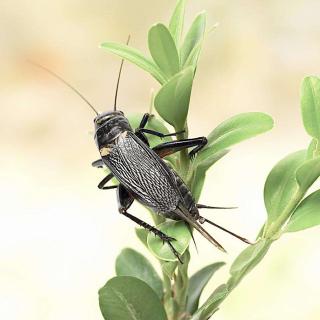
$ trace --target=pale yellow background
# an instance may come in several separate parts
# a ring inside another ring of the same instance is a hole
[[[89,165],[98,155],[91,135],[93,114],[79,98],[50,76],[16,62],[16,56],[31,57],[52,68],[71,82],[100,110],[108,110],[112,104],[119,59],[98,48],[99,43],[108,40],[124,42],[130,32],[132,45],[146,52],[146,37],[149,26],[158,21],[167,22],[175,1],[170,0],[148,1],[144,0],[128,1],[48,1],[2,0],[0,4],[0,78],[1,200],[0,233],[0,320],[101,320],[96,291],[114,274],[114,260],[123,247],[130,246],[148,254],[135,237],[133,223],[118,214],[114,191],[104,192],[95,188],[103,174]],[[207,135],[221,121],[239,112],[262,111],[272,115],[277,123],[273,131],[239,145],[209,173],[201,202],[214,205],[235,205],[240,208],[233,212],[205,212],[207,216],[253,240],[265,217],[262,194],[265,178],[274,164],[288,153],[305,147],[309,140],[301,123],[299,105],[299,86],[304,75],[320,74],[320,2],[316,0],[230,1],[190,1],[187,11],[187,26],[197,11],[207,10],[209,27],[219,21],[219,28],[207,38],[200,61],[192,97],[189,123],[191,136]],[[315,320],[320,318],[319,289],[320,246],[319,227],[304,232],[287,235],[274,245],[264,261],[250,274],[221,307],[214,319],[220,320],[267,320],[272,319]],[[118,100],[125,112],[144,112],[148,109],[150,87],[159,88],[152,78],[134,66],[126,63]],[[220,260],[230,263],[245,246],[213,228],[207,227],[229,250],[229,255],[222,254],[197,235],[199,256],[193,250],[192,272],[209,263]],[[224,267],[209,284],[205,295],[227,279],[228,267]],[[144,218],[150,219],[140,206],[135,205],[131,211]]]

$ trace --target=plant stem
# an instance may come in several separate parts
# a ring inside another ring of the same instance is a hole
[[[181,177],[183,181],[186,181],[186,178],[190,169],[190,161],[188,153],[188,149],[184,149],[179,152],[179,156],[180,168],[179,172],[178,172]],[[185,132],[181,133],[177,135],[177,140],[187,139],[188,137],[188,127],[186,123],[185,128]]]
[[[182,258],[184,262],[183,264],[179,264],[178,267],[177,274],[174,285],[175,299],[176,301],[178,306],[177,319],[183,319],[183,315],[185,314],[187,301],[187,295],[189,284],[188,271],[188,267],[190,259],[190,254],[188,249],[187,249]]]
[[[190,254],[188,248],[182,257],[183,261],[183,264],[179,264],[172,283],[169,278],[163,271],[165,293],[164,298],[164,304],[167,314],[169,320],[182,320],[184,317],[186,307],[187,299],[187,295],[189,283],[188,272],[188,267],[190,259]],[[187,149],[184,149],[179,152],[179,167],[178,174],[184,181],[187,176],[190,169],[190,161]],[[178,134],[177,137],[178,140],[185,139],[188,137],[188,128],[186,123],[185,128],[185,132]]]
[[[257,243],[261,243],[259,250],[256,258],[251,260],[244,266],[237,271],[232,273],[230,277],[226,283],[219,286],[201,307],[201,308],[197,310],[190,320],[206,320],[210,318],[214,312],[216,312],[221,304],[237,286],[246,275],[262,260],[268,251],[273,241],[274,240],[259,239],[261,240]]]
[[[201,307],[192,317],[191,320],[202,320],[207,319],[217,310],[219,306],[238,285],[245,276],[260,263],[269,250],[273,242],[281,236],[281,231],[294,210],[304,196],[305,191],[298,188],[297,189],[288,205],[284,208],[282,212],[274,223],[269,225],[266,222],[263,234],[254,245],[252,255],[246,262],[235,270],[231,267],[230,271],[231,275],[227,282],[216,289],[215,291]],[[241,255],[250,247],[248,247]]]
[[[174,319],[176,312],[175,303],[173,298],[173,294],[171,286],[171,281],[167,274],[163,271],[162,270],[163,278],[164,293],[163,302],[164,306],[167,316],[168,320],[174,320]]]

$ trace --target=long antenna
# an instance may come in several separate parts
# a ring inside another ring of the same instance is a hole
[[[74,92],[84,101],[88,104],[88,105],[96,114],[97,116],[99,113],[97,111],[89,101],[75,88],[61,77],[60,76],[49,69],[39,64],[32,61],[28,60],[28,63],[32,64],[32,65],[41,69],[45,71],[62,82],[67,86]]]
[[[120,80],[122,70],[124,62],[124,58],[123,60],[122,58],[120,66],[117,80],[115,96],[114,101],[114,111],[116,111],[117,103],[118,92]],[[130,40],[130,35],[129,35],[127,40],[126,45],[128,45]]]

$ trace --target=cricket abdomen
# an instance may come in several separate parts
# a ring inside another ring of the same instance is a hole
[[[196,220],[199,218],[199,212],[194,199],[191,192],[185,183],[173,169],[171,169],[172,172],[175,177],[177,186],[179,190],[181,197],[180,203],[187,209],[192,217]],[[177,216],[177,220],[182,219]]]

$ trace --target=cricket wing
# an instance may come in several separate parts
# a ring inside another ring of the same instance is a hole
[[[115,176],[129,191],[135,198],[143,204],[150,207],[159,212],[168,212],[176,209],[180,196],[179,191],[177,187],[175,178],[167,166],[154,151],[147,146],[132,132],[127,132],[127,134],[120,137],[116,145],[107,157],[103,157],[103,160]]]

